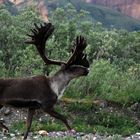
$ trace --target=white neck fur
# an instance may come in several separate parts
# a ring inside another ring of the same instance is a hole
[[[69,76],[62,73],[61,73],[58,75],[53,76],[51,80],[50,81],[50,86],[51,88],[57,96],[59,100],[61,97],[62,97],[65,90],[68,85],[69,81],[71,80]]]

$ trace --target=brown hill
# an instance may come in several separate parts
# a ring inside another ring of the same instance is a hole
[[[139,19],[140,21],[140,0],[84,0],[88,3],[90,3],[97,4],[109,7],[115,9],[124,14],[132,17],[136,19]]]

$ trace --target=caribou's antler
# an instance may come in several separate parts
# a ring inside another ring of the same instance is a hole
[[[82,65],[86,67],[89,67],[89,63],[86,57],[88,56],[83,52],[87,45],[86,40],[85,38],[81,36],[77,36],[77,37],[74,42],[74,44],[72,50],[72,55],[70,59],[68,60],[67,64],[72,65]]]
[[[64,64],[66,67],[66,68],[71,65],[73,64],[77,64],[85,66],[83,62],[83,60],[86,60],[86,57],[84,53],[83,52],[87,45],[85,38],[81,36],[77,37],[74,44],[74,48],[71,56],[68,60],[67,62],[60,61],[54,60],[49,59],[45,53],[45,44],[47,40],[53,32],[54,30],[54,26],[50,23],[45,23],[38,26],[37,24],[33,24],[35,25],[35,28],[30,30],[32,31],[32,35],[27,35],[32,39],[28,41],[25,42],[29,44],[34,44],[36,47],[40,55],[44,61],[47,65],[51,64],[60,65]],[[86,62],[88,62],[87,60]]]
[[[31,37],[31,40],[26,42],[27,43],[36,45],[37,47],[43,50],[45,49],[45,45],[46,41],[53,32],[54,30],[54,26],[50,23],[46,24],[48,23],[44,23],[44,25],[42,24],[40,24],[40,28],[37,24],[34,24],[35,28],[33,29],[31,29],[31,30],[33,34],[34,35],[30,35],[28,34],[29,37]]]
[[[26,41],[26,43],[30,44],[34,44],[36,47],[40,55],[44,61],[47,65],[52,64],[58,65],[65,64],[65,62],[61,61],[53,60],[49,59],[45,53],[45,44],[47,40],[53,32],[54,30],[54,26],[50,23],[44,23],[44,25],[42,24],[40,24],[40,28],[37,24],[33,24],[35,25],[35,28],[30,30],[32,31],[32,35],[28,35],[30,34],[27,35],[32,38],[31,39],[30,41]]]

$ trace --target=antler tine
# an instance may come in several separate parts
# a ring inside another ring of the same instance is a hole
[[[77,36],[74,42],[74,49],[72,51],[72,55],[67,62],[67,65],[69,65],[73,63],[78,55],[83,52],[87,45],[85,38],[81,36]]]
[[[38,30],[39,30],[39,26],[35,23],[34,24],[35,28]]]
[[[48,65],[51,64],[59,65],[66,64],[65,62],[61,61],[60,61],[49,59],[45,53],[45,45],[48,38],[50,37],[54,30],[54,26],[50,23],[39,24],[41,25],[39,27],[36,23],[34,24],[35,28],[30,30],[32,31],[32,35],[28,35],[30,34],[27,35],[31,38],[31,40],[24,42],[26,43],[35,45],[40,55],[45,63],[46,64]]]
[[[87,55],[83,52],[87,45],[86,40],[84,37],[80,36],[76,38],[74,44],[74,46],[71,50],[73,55],[75,55],[75,57],[71,58],[73,57],[69,58],[72,60],[69,61],[69,65],[79,65],[89,68],[89,63],[87,59]],[[74,52],[76,49],[77,46],[77,50],[78,49],[76,54],[74,54]]]
[[[36,29],[32,29],[30,30],[34,33],[32,34],[37,34],[37,30]]]

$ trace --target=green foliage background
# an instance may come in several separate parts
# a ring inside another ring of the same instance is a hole
[[[67,92],[69,96],[81,96],[85,98],[89,96],[95,98],[104,98],[110,100],[115,100],[119,102],[126,100],[122,103],[138,102],[140,98],[139,94],[140,88],[139,86],[140,82],[140,32],[129,32],[125,30],[107,29],[102,27],[102,24],[93,22],[87,19],[89,13],[83,10],[78,12],[71,4],[65,5],[65,9],[61,8],[57,8],[55,11],[51,12],[50,18],[49,20],[55,25],[55,30],[53,36],[48,40],[47,44],[47,48],[48,54],[50,58],[65,60],[68,58],[72,42],[77,35],[82,35],[87,38],[88,46],[86,52],[87,52],[90,63],[91,70],[89,76],[75,81],[73,83]],[[11,15],[5,8],[6,7],[2,6],[0,8],[0,65],[1,70],[0,75],[2,77],[20,77],[46,73],[46,71],[49,73],[56,70],[56,67],[45,67],[34,46],[27,45],[23,42],[29,38],[25,35],[30,32],[30,28],[32,28],[34,23],[38,23],[42,22],[37,12],[33,8],[29,8],[22,11],[16,16]],[[77,95],[72,93],[77,89]]]
[[[89,13],[83,10],[77,11],[73,5],[69,4],[62,8],[58,8],[54,11],[50,13],[50,22],[54,23],[55,29],[53,36],[47,41],[47,49],[49,57],[54,59],[67,60],[70,50],[72,46],[72,42],[77,35],[82,35],[86,37],[88,45],[86,50],[90,64],[91,69],[89,75],[73,81],[70,86],[67,90],[65,96],[68,97],[78,99],[88,99],[92,100],[99,99],[116,102],[125,105],[129,105],[140,101],[140,31],[129,32],[125,30],[109,29],[104,28],[100,22],[96,23],[89,19]],[[53,66],[51,67],[46,67],[36,51],[35,47],[31,45],[27,45],[23,42],[29,38],[25,35],[30,32],[30,28],[32,28],[34,23],[42,23],[41,19],[39,15],[34,9],[33,7],[20,11],[18,15],[14,16],[9,13],[4,6],[0,6],[0,77],[22,77],[35,75],[49,73],[50,75],[55,72],[58,68]]]

